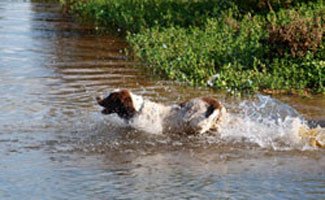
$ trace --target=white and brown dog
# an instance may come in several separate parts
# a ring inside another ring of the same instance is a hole
[[[170,105],[169,106],[150,101],[132,93],[126,89],[117,89],[109,94],[106,98],[98,97],[96,98],[99,105],[103,107],[102,113],[106,115],[115,113],[132,127],[136,129],[152,133],[164,133],[168,132],[175,133],[184,133],[188,134],[203,133],[210,130],[219,131],[222,120],[226,117],[226,110],[217,99],[210,97],[195,98],[189,101],[184,102],[180,104]]]

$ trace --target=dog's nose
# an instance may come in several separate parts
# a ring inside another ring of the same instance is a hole
[[[97,96],[96,99],[98,104],[101,105],[103,104],[103,98],[101,96]]]

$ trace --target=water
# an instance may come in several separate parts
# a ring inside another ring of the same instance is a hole
[[[116,36],[97,34],[92,27],[79,25],[68,16],[62,15],[57,3],[34,1],[0,1],[0,179],[0,199],[299,199],[325,199],[325,160],[324,151],[304,144],[296,136],[296,129],[305,119],[325,120],[325,101],[323,97],[308,99],[286,96],[272,98],[265,96],[256,96],[251,98],[239,99],[205,88],[191,88],[150,76],[141,64],[131,60],[122,50],[128,47],[124,40]],[[217,135],[209,135],[201,137],[188,137],[173,135],[150,135],[106,122],[95,102],[95,95],[102,94],[119,87],[125,87],[152,100],[167,103],[176,103],[198,96],[211,95],[219,98],[233,115],[241,118],[244,123],[239,126],[232,126]]]

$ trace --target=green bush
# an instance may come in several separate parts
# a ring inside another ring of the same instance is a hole
[[[324,76],[325,72],[324,59],[324,42],[322,38],[325,20],[318,18],[323,11],[320,3],[317,7],[318,12],[309,13],[308,6],[304,5],[300,10],[281,10],[276,14],[270,14],[265,17],[257,15],[253,16],[249,13],[238,20],[238,15],[233,13],[231,9],[214,19],[209,18],[203,27],[179,28],[152,28],[138,34],[129,34],[127,39],[133,47],[137,57],[150,64],[154,71],[167,75],[168,78],[187,82],[193,85],[208,85],[226,90],[232,93],[239,91],[254,91],[266,89],[277,90],[291,90],[300,91],[307,90],[314,93],[324,93]],[[275,34],[273,29],[268,28],[272,25],[280,26],[288,24],[293,27],[290,34],[282,36],[285,32],[279,30],[280,35]],[[301,29],[307,29],[306,35],[301,34]],[[281,40],[283,38],[288,38],[288,42]],[[305,41],[311,41],[307,46]],[[291,38],[295,43],[290,43]],[[297,26],[297,20],[301,26]],[[295,56],[301,54],[300,58]]]
[[[194,85],[207,85],[226,90],[232,93],[247,91],[251,92],[267,90],[304,91],[315,93],[325,93],[325,44],[324,40],[325,28],[325,7],[323,1],[300,0],[296,1],[290,0],[281,1],[277,0],[235,0],[231,1],[227,0],[89,0],[85,1],[69,0],[61,0],[69,7],[70,11],[77,14],[84,20],[89,20],[105,27],[118,28],[127,33],[127,40],[133,48],[133,55],[147,64],[155,72],[174,80],[178,80]]]
[[[85,1],[75,0],[61,0],[62,5],[69,5],[70,11],[77,14],[87,20],[96,23],[99,25],[107,26],[113,28],[119,28],[125,31],[134,32],[138,32],[146,28],[157,27],[168,27],[179,26],[183,27],[196,26],[200,26],[204,24],[207,18],[212,17],[217,17],[221,11],[230,7],[231,5],[228,0],[201,0],[197,1],[189,0],[89,0]]]
[[[271,14],[268,16],[269,22],[267,27],[269,34],[267,42],[270,46],[273,52],[277,52],[274,56],[278,57],[278,54],[281,56],[289,51],[293,57],[297,56],[302,57],[309,51],[315,52],[319,51],[323,38],[325,27],[325,8],[324,4],[311,4],[312,8],[310,8],[304,5],[294,10],[281,10],[275,14]]]
[[[224,71],[229,71],[228,66],[237,66],[230,69],[247,70],[263,56],[265,50],[262,44],[258,42],[266,33],[261,24],[261,20],[256,17],[253,18],[248,15],[242,20],[240,27],[237,26],[237,22],[233,17],[231,11],[219,19],[212,19],[208,20],[203,28],[193,27],[189,29],[183,28],[167,28],[162,30],[158,28],[153,28],[141,34],[132,34],[128,35],[127,39],[132,46],[138,57],[151,64],[155,71],[167,74],[168,78],[187,82],[193,85],[205,85],[211,82],[211,77],[218,73],[221,75],[220,80],[223,79],[223,75],[230,75]],[[228,89],[234,87],[224,83],[226,81],[215,81],[214,85],[219,87]],[[254,87],[249,85],[245,89]],[[229,80],[233,78],[229,77],[224,80]],[[238,83],[233,83],[241,87]]]
[[[248,12],[262,14],[267,14],[271,12],[275,12],[279,10],[284,8],[286,9],[290,8],[295,7],[302,3],[310,3],[317,2],[314,0],[232,0],[232,2],[236,4],[240,9],[242,13],[246,13]]]

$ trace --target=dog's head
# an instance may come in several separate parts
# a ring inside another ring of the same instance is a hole
[[[105,98],[100,97],[100,96],[96,97],[97,103],[104,108],[101,113],[108,115],[109,114],[115,113],[120,117],[124,119],[129,119],[133,117],[137,112],[137,111],[134,105],[134,100],[133,96],[130,91],[129,91],[125,89],[120,89],[116,90],[111,93]]]

